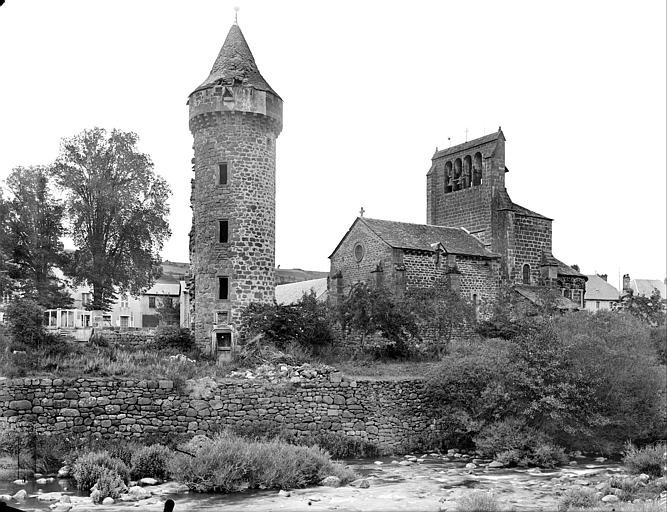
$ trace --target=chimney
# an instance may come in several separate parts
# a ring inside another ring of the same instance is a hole
[[[598,278],[599,277],[605,281],[606,283],[608,276],[607,274],[598,274]]]
[[[630,278],[629,274],[625,274],[624,276],[623,274],[623,291],[630,291]]]

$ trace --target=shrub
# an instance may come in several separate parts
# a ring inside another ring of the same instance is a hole
[[[133,478],[138,479],[146,477],[151,477],[163,480],[168,477],[167,465],[173,454],[171,450],[165,446],[157,444],[144,447],[138,450],[131,458],[131,474]]]
[[[513,450],[526,453],[531,452],[539,445],[544,445],[547,441],[546,436],[538,431],[525,425],[524,421],[514,418],[507,418],[507,419],[489,424],[484,427],[474,439],[475,445],[480,454],[486,457],[492,457],[498,453]]]
[[[222,432],[209,442],[191,441],[182,446],[182,450],[194,455],[177,454],[169,463],[169,470],[176,479],[184,483],[192,490],[200,492],[231,492],[246,488],[295,488],[315,484],[325,477],[332,475],[339,476],[344,483],[356,477],[352,471],[331,461],[328,454],[319,448],[294,446],[280,440],[262,441],[248,441],[228,432]]]
[[[582,487],[572,487],[574,488],[567,489],[564,494],[559,498],[558,507],[559,512],[565,512],[573,507],[588,508],[596,506],[599,504],[599,498],[595,489],[593,489]]]
[[[125,492],[127,488],[121,476],[114,470],[102,467],[100,471],[96,483],[97,492],[91,494],[94,503],[99,503],[107,497],[118,499],[121,494]]]
[[[92,451],[84,454],[78,457],[75,462],[73,468],[73,475],[77,483],[77,487],[82,490],[87,491],[97,482],[104,469],[113,470],[121,478],[124,483],[129,483],[130,475],[129,469],[120,459],[112,458],[107,451]]]
[[[128,468],[132,468],[132,461],[133,455],[143,448],[145,446],[139,442],[129,441],[123,441],[122,443],[114,442],[104,442],[104,448],[112,458],[120,459]]]
[[[27,298],[19,298],[10,302],[6,309],[7,319],[9,326],[9,331],[14,341],[26,344],[30,346],[35,346],[45,339],[45,330],[43,326],[43,308],[34,301]]]
[[[530,455],[530,463],[543,468],[551,468],[562,465],[569,460],[563,448],[550,443],[539,443],[532,451]]]
[[[457,512],[498,512],[501,510],[497,499],[492,493],[483,491],[473,491],[463,496],[458,502],[457,507]]]
[[[656,477],[667,475],[667,443],[657,443],[640,448],[635,447],[632,443],[626,445],[623,463],[630,473],[637,474],[644,473]]]
[[[306,437],[303,441],[298,439],[298,444],[316,445],[327,451],[334,459],[357,458],[376,457],[379,453],[379,449],[377,445],[370,442],[334,432],[324,432],[311,437]]]
[[[176,326],[161,326],[156,330],[153,342],[153,346],[158,349],[176,348],[181,351],[189,351],[195,347],[194,337],[192,335],[189,329]]]

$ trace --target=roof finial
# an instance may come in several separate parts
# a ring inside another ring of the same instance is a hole
[[[364,216],[365,210],[363,207],[363,205],[360,209],[360,216],[362,217]]]
[[[234,24],[237,25],[238,25],[238,12],[240,9],[239,5],[234,7],[235,13],[235,19]]]

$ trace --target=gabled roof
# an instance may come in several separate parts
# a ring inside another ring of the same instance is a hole
[[[151,288],[141,294],[144,295],[157,295],[180,296],[180,284],[178,281],[174,282],[161,282],[157,281]]]
[[[659,280],[645,279],[632,279],[630,285],[635,295],[649,297],[652,295],[654,290],[656,289],[660,292],[662,299],[667,298],[666,287],[665,283]]]
[[[504,135],[499,126],[498,131],[464,143],[442,150],[436,151],[432,158],[434,159],[463,151],[495,141],[502,137],[503,141],[505,139]]]
[[[585,294],[585,300],[594,300],[619,301],[619,293],[617,289],[606,281],[597,275],[587,275],[588,279],[586,283]]]
[[[482,257],[487,258],[498,258],[498,255],[486,249],[478,239],[461,228],[408,223],[358,217],[348,231],[348,234],[357,223],[361,222],[366,226],[390,247],[395,248],[408,249],[433,252],[433,244],[440,243],[447,253]],[[340,242],[333,253],[339,248]]]
[[[327,286],[327,278],[321,278],[310,280],[278,285],[275,288],[275,297],[276,303],[286,305],[293,304],[299,301],[305,293],[313,291],[317,300],[323,300],[326,298]]]
[[[526,285],[515,285],[514,288],[515,292],[531,302],[539,306],[543,305],[543,300],[540,293],[547,289],[544,288]],[[580,306],[568,298],[559,295],[554,297],[555,305],[560,311],[577,310],[581,309]]]
[[[278,96],[262,76],[259,71],[251,51],[238,25],[234,23],[230,29],[223,45],[207,79],[198,87],[193,92],[210,87],[217,83],[230,86],[236,83],[254,88],[258,90],[266,91]]]
[[[556,258],[554,258],[558,265],[558,272],[557,272],[559,276],[577,277],[587,279],[586,275],[585,275],[566,264]]]

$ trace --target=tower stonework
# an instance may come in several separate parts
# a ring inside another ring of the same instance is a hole
[[[251,302],[273,303],[275,290],[275,174],[276,140],[282,129],[282,100],[261,76],[240,28],[235,23],[231,28],[208,77],[189,97],[189,126],[194,138],[193,180],[191,198],[193,217],[190,246],[190,258],[194,289],[191,293],[193,308],[192,314],[196,343],[227,356],[238,340],[240,311]]]

